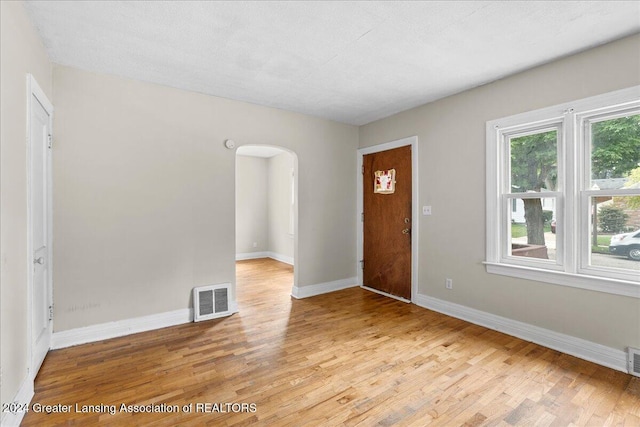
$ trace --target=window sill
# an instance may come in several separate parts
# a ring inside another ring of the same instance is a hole
[[[528,280],[532,280],[566,286],[624,296],[632,297],[640,299],[640,283],[636,282],[592,276],[581,274],[575,274],[530,267],[489,262],[484,262],[487,273],[509,276]]]

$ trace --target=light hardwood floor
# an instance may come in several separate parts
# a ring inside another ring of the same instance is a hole
[[[472,324],[356,288],[301,300],[291,299],[292,267],[270,259],[237,262],[239,313],[223,319],[187,324],[55,351],[49,353],[36,380],[35,403],[55,405],[72,405],[71,413],[27,413],[23,426],[82,425],[198,426],[203,425],[347,426],[396,425],[419,426],[529,425],[582,426],[619,425],[640,426],[640,379]],[[122,405],[179,405],[178,413],[135,413],[119,412]],[[115,405],[115,413],[77,413],[75,405],[81,410],[84,405]],[[199,408],[226,412],[196,412],[198,402],[212,406]],[[193,412],[182,412],[182,405],[193,404]]]

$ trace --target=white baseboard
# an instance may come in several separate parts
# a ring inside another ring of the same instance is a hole
[[[249,253],[237,253],[235,258],[237,260],[235,261],[246,260],[264,258],[268,258],[269,256],[269,252],[251,252]]]
[[[624,351],[604,346],[593,342],[514,320],[446,301],[424,295],[418,294],[415,301],[416,305],[454,317],[501,332],[589,361],[623,372],[627,372],[627,356]]]
[[[54,332],[52,336],[51,349],[58,349],[113,338],[162,328],[187,323],[193,321],[193,309],[182,309],[179,310],[117,321],[100,324],[58,332]],[[236,309],[232,311],[237,312],[237,307],[231,307]]]
[[[24,380],[13,401],[12,402],[22,406],[30,407],[30,402],[34,395],[34,380],[31,375],[27,375]],[[0,426],[5,427],[15,427],[19,426],[26,412],[25,410],[17,412],[2,412],[2,417],[0,420]]]
[[[305,298],[327,293],[352,287],[358,287],[356,276],[348,279],[343,279],[335,281],[299,287],[294,286],[291,294],[294,298],[299,299]]]
[[[168,312],[100,324],[53,333],[52,338],[51,349],[58,349],[128,335],[188,323],[193,321],[193,309],[182,309]],[[230,311],[232,314],[238,312],[237,302],[231,300],[230,305]]]
[[[261,252],[241,253],[236,254],[236,261],[245,260],[265,258],[269,258],[292,265],[294,265],[294,261],[293,257],[288,256],[269,251],[265,252]]]
[[[273,252],[268,252],[268,257],[273,259],[290,265],[294,265],[294,261],[293,257],[291,257]]]

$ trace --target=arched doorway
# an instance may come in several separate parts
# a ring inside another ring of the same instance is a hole
[[[295,152],[278,146],[262,145],[242,145],[236,150],[236,206],[236,261],[263,258],[270,258],[293,266],[293,286],[297,285],[298,211],[298,183],[297,156]]]

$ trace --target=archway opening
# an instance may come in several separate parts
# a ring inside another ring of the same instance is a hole
[[[236,236],[236,261],[267,259],[273,260],[290,265],[293,271],[292,287],[288,291],[289,295],[297,282],[298,212],[298,183],[297,156],[294,152],[279,146],[261,145],[243,145],[236,150],[235,194]],[[237,289],[238,294],[242,294],[242,289]]]

